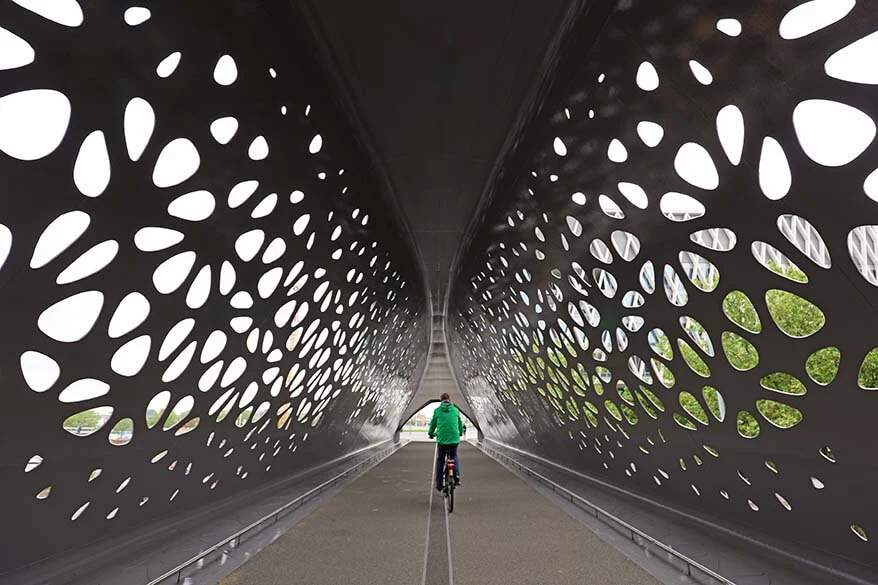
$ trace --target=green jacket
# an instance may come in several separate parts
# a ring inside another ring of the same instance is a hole
[[[465,432],[466,428],[460,415],[460,411],[449,401],[443,401],[434,411],[430,424],[428,433],[430,437],[436,436],[437,443],[443,445],[448,445],[459,444],[461,437]]]

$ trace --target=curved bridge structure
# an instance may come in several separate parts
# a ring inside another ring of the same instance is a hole
[[[575,1],[462,3],[438,7],[343,2],[8,0],[0,5],[0,304],[5,308],[0,360],[4,421],[0,428],[0,578],[18,584],[106,554],[109,560],[229,510],[310,473],[385,447],[414,412],[446,390],[479,427],[488,449],[555,466],[763,547],[767,556],[803,560],[849,582],[871,582],[878,574],[878,470],[871,433],[878,408],[878,74],[878,4],[872,0]]]

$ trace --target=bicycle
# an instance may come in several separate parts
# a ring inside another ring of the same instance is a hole
[[[446,453],[445,455],[443,481],[443,494],[446,500],[446,504],[448,513],[452,513],[454,504],[455,474],[456,472],[454,460],[450,453]]]

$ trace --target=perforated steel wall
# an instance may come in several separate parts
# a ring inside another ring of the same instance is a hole
[[[686,2],[629,1],[593,4],[573,34],[543,106],[493,190],[493,200],[457,274],[449,312],[449,341],[456,370],[485,435],[755,534],[764,534],[876,567],[878,473],[872,431],[878,410],[876,337],[878,214],[875,53],[878,47],[878,5],[850,0]]]
[[[0,426],[0,518],[0,574],[104,538],[117,545],[132,531],[308,467],[392,436],[425,363],[429,320],[413,249],[387,203],[385,191],[320,68],[302,17],[286,3],[151,0],[142,7],[101,0],[15,1],[0,4],[0,306],[3,312],[0,370],[3,422]]]

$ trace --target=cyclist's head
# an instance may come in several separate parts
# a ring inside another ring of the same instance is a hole
[[[450,395],[447,393],[442,393],[439,399],[443,401],[450,400]]]

